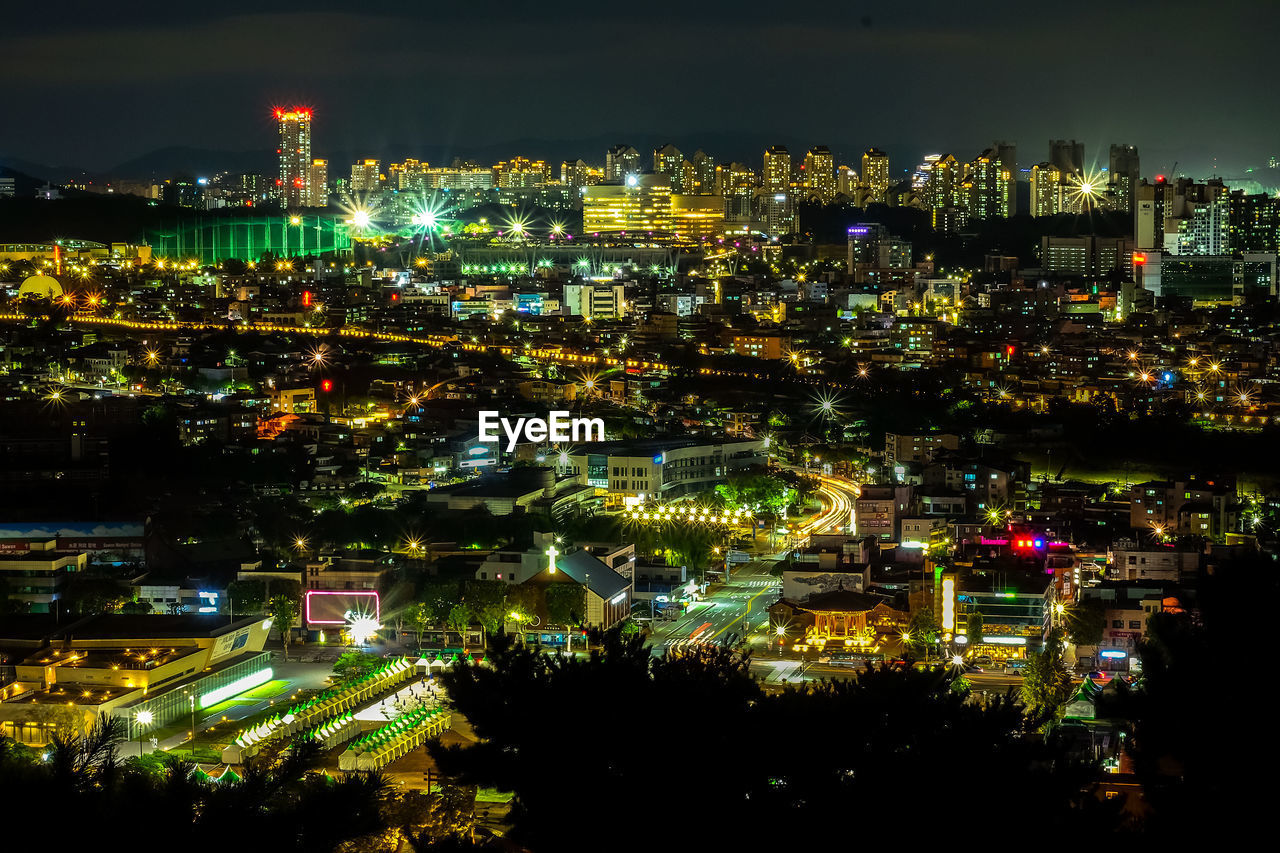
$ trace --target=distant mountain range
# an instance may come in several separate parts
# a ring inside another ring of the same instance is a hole
[[[42,168],[35,164],[23,164],[23,168],[0,164],[0,177],[13,178],[15,196],[22,197],[30,197],[35,193],[36,189],[49,182],[45,179],[33,177],[29,170],[37,170]]]

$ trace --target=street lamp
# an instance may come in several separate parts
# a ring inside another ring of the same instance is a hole
[[[144,727],[151,725],[154,719],[153,714],[150,710],[140,710],[135,715],[135,721],[137,725],[138,733],[139,759],[143,754],[142,736]]]

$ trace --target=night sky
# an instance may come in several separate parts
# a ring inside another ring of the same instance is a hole
[[[1086,158],[1104,164],[1110,142],[1138,144],[1148,176],[1180,160],[1179,171],[1208,177],[1218,156],[1218,174],[1231,177],[1259,167],[1262,183],[1275,184],[1265,160],[1280,151],[1271,43],[1280,27],[1280,4],[1268,2],[1012,2],[812,2],[660,3],[400,3],[383,12],[348,2],[222,2],[197,8],[170,0],[144,0],[111,6],[98,3],[13,4],[5,11],[0,69],[9,96],[0,121],[0,158],[103,170],[161,147],[184,146],[234,152],[274,148],[271,104],[300,102],[315,107],[315,156],[490,153],[494,150],[601,161],[608,140],[644,145],[670,138],[689,153],[701,145],[716,157],[758,160],[758,148],[774,138],[795,148],[826,143],[847,163],[872,144],[889,150],[896,173],[928,151],[951,151],[966,160],[998,138],[1015,141],[1023,168],[1046,158],[1050,136],[1085,140]]]

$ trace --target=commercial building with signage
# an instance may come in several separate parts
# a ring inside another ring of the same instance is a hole
[[[582,445],[569,451],[560,463],[561,472],[579,478],[589,486],[608,489],[610,494],[639,500],[671,498],[705,490],[725,481],[729,474],[766,463],[763,441],[758,439],[714,442],[690,438],[624,440]]]
[[[0,631],[0,648],[12,678],[0,687],[0,733],[23,743],[45,743],[57,731],[83,733],[99,715],[117,716],[126,726],[131,738],[139,736],[139,713],[150,731],[206,710],[272,679],[269,653],[262,651],[272,622],[259,616],[232,621],[217,615],[96,615],[60,624],[51,616],[29,614],[7,617]]]

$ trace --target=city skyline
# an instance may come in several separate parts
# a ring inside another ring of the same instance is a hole
[[[173,10],[146,3],[138,8],[134,35],[147,33],[146,50],[108,29],[91,33],[26,12],[14,13],[16,31],[27,33],[0,61],[24,81],[34,103],[75,102],[76,121],[94,126],[94,134],[69,134],[61,121],[10,122],[0,133],[0,158],[101,171],[168,145],[234,152],[256,150],[273,129],[261,103],[305,103],[327,118],[327,150],[338,152],[430,146],[468,156],[468,149],[542,139],[567,145],[608,135],[620,141],[647,133],[694,145],[700,135],[756,136],[766,124],[774,138],[828,145],[835,154],[877,146],[906,161],[930,151],[963,151],[996,137],[1027,146],[1034,138],[1077,138],[1094,148],[1122,138],[1140,146],[1151,164],[1180,162],[1188,173],[1209,176],[1217,156],[1220,176],[1265,166],[1275,129],[1247,86],[1222,88],[1192,68],[1161,71],[1169,98],[1136,99],[1129,81],[1147,72],[1139,45],[1168,43],[1188,26],[1190,4],[1161,4],[1159,16],[1087,2],[1079,10],[1083,23],[1073,26],[1051,12],[999,4],[948,18],[946,30],[928,24],[944,3],[900,10],[819,5],[800,23],[779,20],[757,5],[688,12],[649,22],[572,6],[551,19],[513,10],[497,28],[473,11],[449,10],[400,17],[341,12],[331,3],[242,7],[235,3],[205,10]],[[1199,55],[1222,76],[1248,72],[1251,52],[1237,46],[1241,12],[1250,11],[1250,31],[1265,32],[1276,11],[1228,2],[1212,19],[1198,12]],[[215,59],[191,50],[200,40],[227,45]],[[972,109],[979,97],[1009,104],[1007,110]],[[670,55],[681,58],[676,84],[661,61]],[[126,119],[119,106],[141,101],[145,110]],[[773,57],[762,69],[745,60],[754,52]],[[742,83],[729,83],[738,64],[752,75]],[[1217,129],[1229,118],[1235,130],[1226,139]],[[1106,26],[1088,23],[1106,7]],[[58,60],[70,50],[76,63]]]
[[[9,846],[81,850],[100,832],[185,853],[241,848],[306,853],[559,853],[938,844],[1114,837],[1137,848],[1265,823],[1274,786],[1246,781],[1273,764],[1274,738],[1214,723],[1262,685],[1249,654],[1267,648],[1271,626],[1240,605],[1280,594],[1280,128],[1259,73],[1280,3],[1082,0],[1074,4],[814,1],[799,8],[748,0],[682,9],[567,2],[375,9],[323,0],[99,5],[8,10],[0,61],[9,96],[0,129],[0,799]]]

